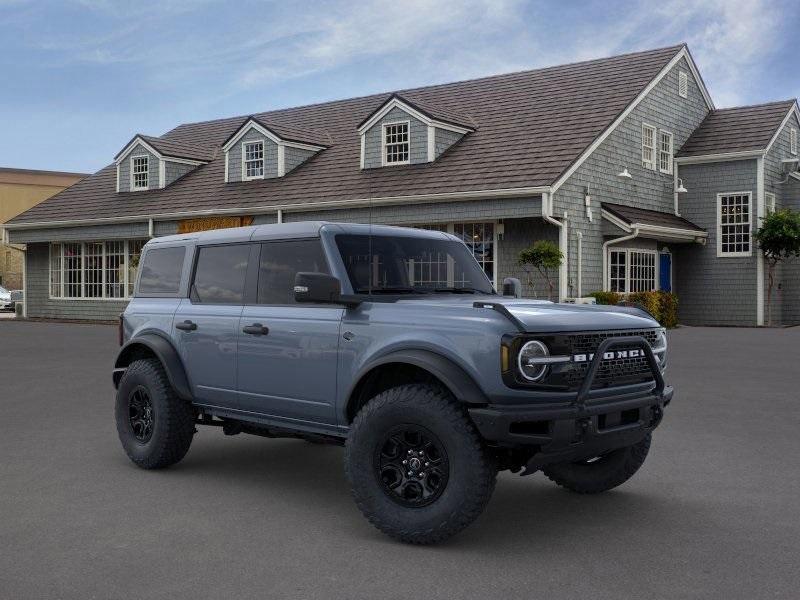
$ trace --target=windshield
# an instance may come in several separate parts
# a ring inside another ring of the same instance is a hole
[[[392,294],[463,293],[494,294],[491,283],[471,252],[463,243],[444,238],[436,239],[425,237],[398,236],[336,235],[336,242],[355,294]]]
[[[11,293],[2,286],[0,286],[0,294],[4,295],[9,294]]]

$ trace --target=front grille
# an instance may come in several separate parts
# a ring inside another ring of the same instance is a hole
[[[603,360],[593,383],[593,389],[617,385],[642,382],[652,380],[652,376],[647,359],[643,357],[628,358]],[[568,335],[568,342],[572,355],[579,354],[594,354],[601,342],[609,338],[631,336],[641,336],[649,343],[651,347],[655,347],[658,337],[657,330],[631,330],[574,334]],[[587,363],[573,363],[566,374],[566,381],[571,388],[579,387],[587,373],[589,367]],[[634,349],[636,345],[615,346],[614,351]]]

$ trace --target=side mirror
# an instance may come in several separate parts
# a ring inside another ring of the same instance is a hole
[[[520,280],[516,278],[509,277],[503,280],[502,289],[502,295],[507,297],[520,298],[522,297],[522,288]]]
[[[299,303],[321,303],[325,304],[341,302],[341,284],[338,278],[327,274],[316,272],[298,272],[295,277],[294,290],[295,301]]]

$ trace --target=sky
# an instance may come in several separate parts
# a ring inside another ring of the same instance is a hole
[[[517,0],[266,1],[162,0],[113,1],[109,0],[0,0],[0,167],[92,172],[104,167],[135,133],[160,135],[179,124],[238,115],[590,59],[686,42],[718,108],[800,97],[800,2],[794,0],[529,1]]]

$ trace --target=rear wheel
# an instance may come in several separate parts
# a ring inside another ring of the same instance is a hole
[[[379,394],[368,402],[354,420],[346,446],[345,465],[353,496],[360,510],[374,526],[390,536],[405,542],[423,544],[439,542],[461,531],[482,513],[494,489],[497,469],[464,410],[447,391],[433,385],[414,384],[400,386]]]
[[[128,457],[137,465],[146,469],[164,468],[180,461],[189,449],[195,429],[195,415],[192,406],[187,402],[178,398],[171,386],[160,362],[154,358],[133,361],[127,368],[118,385],[115,409],[116,424],[119,438]]]
[[[651,433],[636,444],[615,450],[603,455],[585,460],[567,463],[562,463],[546,466],[542,470],[547,477],[557,484],[573,492],[584,494],[591,494],[603,492],[618,486],[630,479],[640,468],[647,456],[651,443]]]

